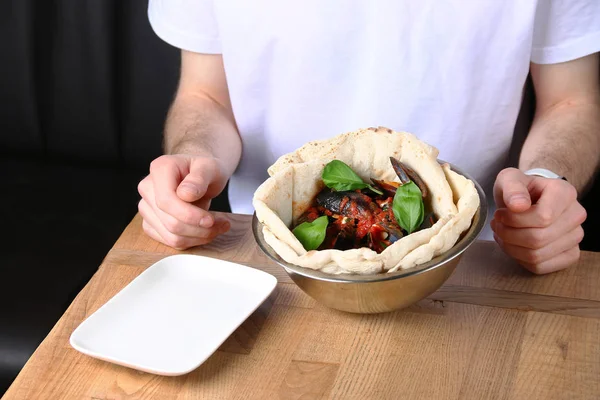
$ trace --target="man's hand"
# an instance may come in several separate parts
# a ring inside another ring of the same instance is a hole
[[[146,234],[158,241],[177,249],[184,249],[208,243],[218,235],[227,232],[230,227],[229,221],[216,219],[208,211],[212,198],[216,197],[224,188],[227,180],[218,161],[211,157],[199,157],[184,155],[164,155],[153,161],[150,166],[150,174],[139,183],[138,190],[142,198],[138,205],[139,212],[143,218],[143,228]]]
[[[533,273],[544,274],[567,268],[578,261],[580,254],[579,245],[584,235],[581,225],[586,218],[586,211],[577,200],[577,191],[572,185],[563,180],[529,176],[517,169],[509,168],[500,172],[494,185],[494,198],[498,208],[491,223],[495,239],[504,251]]]

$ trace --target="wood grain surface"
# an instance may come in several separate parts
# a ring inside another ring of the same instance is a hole
[[[600,254],[584,252],[579,264],[571,269],[546,276],[535,276],[523,270],[501,253],[493,242],[477,242],[467,251],[454,274],[441,289],[428,298],[404,310],[380,315],[355,315],[324,308],[297,288],[281,268],[266,258],[254,243],[249,216],[227,215],[232,224],[231,231],[208,246],[184,252],[233,261],[269,272],[278,278],[279,284],[267,301],[233,333],[217,352],[195,371],[181,377],[166,377],[143,373],[86,356],[69,347],[69,336],[78,325],[154,262],[177,252],[150,239],[143,234],[139,216],[134,219],[108,254],[97,272],[29,360],[3,399],[245,399],[600,399]]]

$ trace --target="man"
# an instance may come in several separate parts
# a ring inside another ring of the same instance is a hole
[[[600,49],[600,2],[596,0],[420,0],[379,0],[375,2],[356,0],[304,1],[299,3],[267,0],[150,0],[149,19],[158,36],[183,50],[180,83],[165,126],[165,155],[152,162],[149,175],[139,185],[144,230],[151,238],[180,249],[207,243],[230,228],[228,222],[214,217],[208,210],[211,201],[230,179],[229,197],[233,212],[253,213],[251,201],[254,190],[267,178],[266,170],[278,157],[299,147],[307,141],[326,138],[342,132],[378,125],[411,132],[440,150],[440,157],[461,166],[485,187],[496,209],[490,224],[495,239],[504,251],[533,273],[547,273],[565,268],[577,262],[586,214],[577,199],[591,181],[600,161],[600,100],[597,53]],[[537,99],[535,120],[520,155],[519,169],[504,169],[526,77],[531,72]]]

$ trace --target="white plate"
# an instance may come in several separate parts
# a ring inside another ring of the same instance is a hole
[[[266,299],[276,286],[276,278],[262,271],[237,264],[205,257],[190,255],[176,255],[162,259],[147,269],[81,324],[71,335],[70,343],[76,350],[93,357],[143,371],[163,375],[181,375],[192,371],[204,362],[251,313]]]

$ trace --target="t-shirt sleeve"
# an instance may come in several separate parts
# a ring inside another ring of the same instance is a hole
[[[550,64],[564,62],[579,58],[600,51],[600,0],[539,0],[536,12],[531,58],[532,62],[540,64]]]
[[[217,23],[213,7],[213,0],[150,0],[148,7],[148,17],[153,30],[161,39],[170,44],[181,49],[199,53],[212,54],[221,54],[221,47]]]

